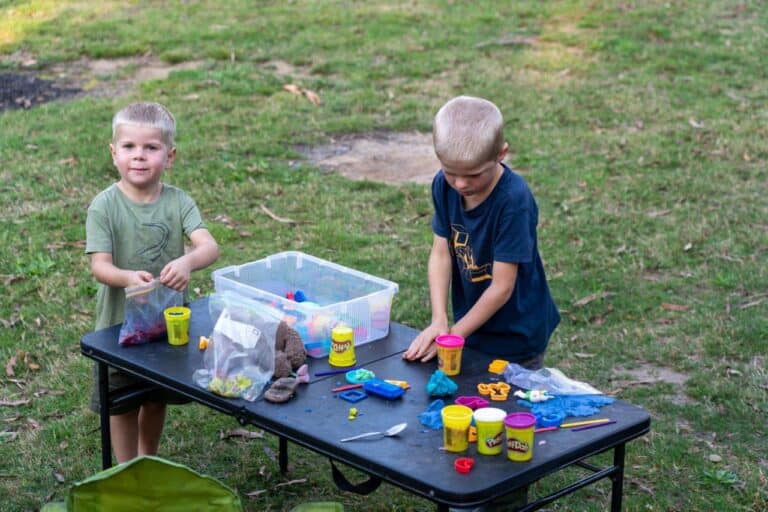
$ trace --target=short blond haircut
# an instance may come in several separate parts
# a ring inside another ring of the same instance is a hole
[[[462,162],[479,165],[496,159],[502,150],[505,142],[503,131],[503,117],[497,106],[488,100],[469,96],[457,96],[443,105],[435,116],[433,128],[433,142],[436,155],[440,161]]]
[[[113,143],[117,135],[118,126],[124,124],[132,124],[148,126],[160,130],[163,141],[170,151],[175,145],[176,125],[175,118],[168,109],[159,103],[149,102],[138,102],[129,105],[116,113],[113,118],[112,125]]]

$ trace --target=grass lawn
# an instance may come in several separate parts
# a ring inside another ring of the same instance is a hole
[[[148,59],[174,67],[169,76],[133,84],[139,65],[107,69],[81,85],[87,93],[30,108],[0,111],[0,360],[6,368],[0,384],[0,508],[4,511],[37,510],[45,501],[63,499],[70,485],[100,469],[98,418],[87,410],[91,363],[79,354],[79,338],[92,328],[95,287],[83,249],[85,212],[91,197],[117,179],[108,151],[112,113],[132,100],[145,99],[164,102],[178,118],[178,160],[168,179],[194,196],[223,252],[214,268],[254,260],[282,250],[299,250],[398,282],[392,320],[422,328],[430,318],[425,264],[431,240],[429,186],[352,181],[314,166],[299,150],[353,133],[429,131],[435,110],[454,94],[470,94],[492,99],[504,112],[511,164],[530,182],[540,209],[539,245],[563,321],[552,338],[545,364],[652,412],[652,433],[628,445],[624,511],[768,510],[768,369],[768,65],[768,4],[765,0],[335,1],[104,1],[0,0],[0,73],[32,73],[51,80],[87,64]],[[239,491],[248,510],[284,510],[308,500],[338,499],[350,510],[426,510],[430,504],[386,484],[366,499],[335,490],[326,459],[295,447],[287,479],[277,471],[277,439],[220,438],[236,421],[192,404],[171,409],[160,455],[219,478]],[[611,487],[605,481],[552,504],[548,510],[599,511],[607,509]],[[194,275],[193,299],[213,291],[209,268]],[[320,105],[284,89],[289,83],[317,93]],[[543,493],[560,481],[558,476],[534,486],[531,494]],[[297,223],[282,223],[265,214],[262,206]],[[276,487],[289,478],[307,482]]]

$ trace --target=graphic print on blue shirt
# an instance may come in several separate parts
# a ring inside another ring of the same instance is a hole
[[[470,235],[464,226],[459,224],[451,224],[451,228],[450,249],[456,259],[460,272],[464,275],[466,279],[472,282],[479,282],[492,279],[492,263],[485,263],[478,265],[475,260],[470,241]]]

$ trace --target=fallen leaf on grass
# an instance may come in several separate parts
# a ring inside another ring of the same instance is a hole
[[[23,322],[21,318],[18,313],[14,312],[9,319],[0,319],[0,321],[7,330]]]
[[[295,224],[297,222],[289,218],[280,217],[267,208],[264,204],[260,204],[260,209],[265,213],[272,219],[282,223]]]
[[[582,359],[595,357],[595,354],[579,352],[575,352],[574,355],[579,358],[583,358]]]
[[[70,166],[75,165],[78,163],[78,159],[76,157],[72,156],[71,157],[64,159],[59,160],[58,163],[60,165],[68,165]]]
[[[293,94],[297,95],[301,95],[301,88],[298,86],[294,84],[287,84],[283,86],[283,89]]]
[[[12,407],[29,404],[30,400],[29,399],[15,400],[10,400],[12,401],[1,399],[0,400],[0,406],[7,406]]]
[[[60,473],[58,472],[53,472],[53,475],[56,481],[61,484],[65,483],[66,481],[65,477]]]
[[[687,311],[691,308],[689,307],[691,306],[668,303],[663,303],[661,306],[663,310],[682,312]]]
[[[307,483],[307,478],[304,478],[300,479],[290,480],[290,481],[277,484],[273,487],[277,488],[296,484],[303,483]]]
[[[22,275],[2,275],[3,281],[5,286],[8,286],[13,283],[16,282],[22,281],[26,278]]]
[[[584,306],[598,299],[605,298],[615,295],[615,293],[611,292],[604,291],[602,292],[596,292],[586,296],[574,302],[573,305],[579,307]]]
[[[722,457],[720,455],[716,454],[710,454],[708,458],[709,461],[711,462],[718,463],[722,461]]]
[[[697,129],[701,129],[705,126],[703,122],[700,122],[693,118],[689,118],[688,123],[693,127]]]
[[[214,217],[214,221],[220,222],[225,225],[230,227],[233,223],[233,221],[227,215],[223,214],[219,214]]]
[[[655,218],[665,216],[671,213],[673,211],[669,209],[665,209],[663,210],[651,210],[646,212],[646,216],[650,218]]]
[[[748,308],[757,306],[761,304],[764,300],[762,298],[739,306],[739,309],[746,309]]]
[[[303,91],[304,96],[313,104],[316,105],[320,105],[322,102],[318,94],[313,91],[305,89]]]
[[[306,478],[301,478],[303,479],[298,479],[292,480],[274,485],[273,488],[274,489],[291,485],[304,483],[308,482]],[[252,491],[244,494],[250,498],[254,498],[258,496],[267,492],[267,489],[262,489],[260,490]]]
[[[70,246],[75,247],[78,242],[58,241],[50,242],[44,247],[49,250],[59,250]]]
[[[11,377],[15,376],[15,373],[14,368],[16,364],[17,360],[17,356],[15,355],[9,359],[6,365],[6,369],[5,370],[6,376]]]
[[[264,438],[264,431],[251,431],[246,429],[240,428],[236,429],[232,429],[225,432],[224,431],[220,432],[220,439],[223,440],[232,437],[241,437],[249,439],[258,438]]]
[[[304,96],[314,105],[320,105],[322,102],[318,94],[314,91],[302,88],[295,84],[287,84],[283,86],[283,89],[295,95]]]

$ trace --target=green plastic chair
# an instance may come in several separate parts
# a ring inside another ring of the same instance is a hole
[[[244,512],[238,494],[216,479],[196,472],[183,465],[152,456],[143,456],[100,472],[72,486],[66,502],[50,503],[42,508],[40,512],[144,512],[148,511],[171,512],[205,511],[216,512]]]

